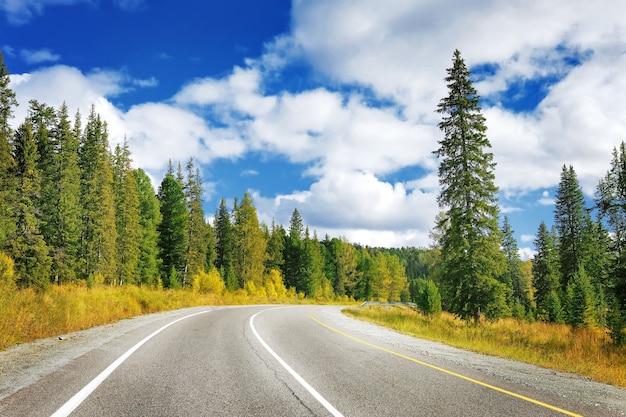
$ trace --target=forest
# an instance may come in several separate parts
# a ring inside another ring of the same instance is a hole
[[[436,110],[444,115],[439,126],[444,136],[435,154],[440,158],[440,212],[432,232],[433,244],[430,248],[366,248],[340,237],[319,236],[306,225],[297,209],[293,211],[289,225],[259,223],[252,196],[247,193],[229,203],[223,198],[215,214],[203,212],[203,179],[194,161],[170,161],[166,175],[155,187],[142,168],[134,168],[128,142],[110,147],[106,122],[91,108],[85,120],[78,110],[72,119],[65,104],[57,109],[36,101],[28,103],[28,115],[15,130],[9,125],[17,99],[9,87],[9,72],[0,57],[0,292],[10,288],[31,288],[45,292],[51,287],[82,282],[89,286],[143,286],[162,289],[240,292],[262,296],[283,295],[321,300],[341,299],[414,302],[425,314],[437,314],[444,309],[468,321],[512,317],[522,320],[566,323],[576,327],[605,327],[614,343],[623,343],[626,299],[626,145],[615,148],[611,165],[598,185],[593,207],[587,207],[573,167],[563,165],[554,212],[554,226],[538,225],[534,259],[522,262],[508,218],[500,219],[494,176],[494,164],[476,92],[458,50],[446,79],[451,94],[442,100]]]

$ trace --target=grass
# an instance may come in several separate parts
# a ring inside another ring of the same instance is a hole
[[[206,293],[189,290],[167,290],[133,286],[114,287],[101,285],[89,289],[85,284],[53,286],[47,291],[37,291],[33,289],[15,289],[0,285],[0,350],[18,344],[41,338],[50,337],[109,323],[140,315],[189,307],[208,305],[214,306],[271,303],[301,303],[306,301],[297,296],[289,294],[283,297],[275,298],[251,296],[245,291],[214,293]]]
[[[574,329],[569,326],[539,322],[533,323],[508,319],[484,323],[478,326],[460,320],[445,312],[439,317],[429,318],[412,309],[398,306],[368,306],[360,308],[344,308],[344,313],[350,316],[379,324],[409,335],[440,342],[453,346],[481,353],[513,359],[560,371],[574,373],[601,382],[626,387],[626,346],[618,347],[610,344],[604,329],[597,328],[585,329]]]

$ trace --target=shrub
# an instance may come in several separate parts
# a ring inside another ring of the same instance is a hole
[[[195,292],[205,293],[209,293],[222,294],[225,287],[225,285],[222,279],[218,270],[214,268],[208,272],[202,271],[196,274],[192,278],[192,285]]]

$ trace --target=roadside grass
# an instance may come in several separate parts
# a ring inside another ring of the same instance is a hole
[[[584,329],[574,329],[569,326],[539,322],[532,323],[510,319],[482,323],[478,326],[461,320],[448,313],[443,313],[438,317],[429,318],[411,308],[399,306],[367,306],[358,308],[347,308],[343,310],[346,315],[385,326],[406,334],[481,353],[508,358],[559,371],[572,373],[587,377],[600,382],[626,387],[626,346],[618,347],[610,344],[605,329],[598,328]]]
[[[258,304],[282,304],[316,302],[311,300],[306,300],[292,292],[280,297],[272,297],[252,295],[243,290],[232,292],[222,291],[218,293],[193,291],[192,289],[171,290],[129,285],[120,287],[97,285],[91,288],[84,283],[68,285],[54,286],[45,291],[37,291],[31,288],[21,289],[0,285],[0,351],[7,347],[41,338],[50,337],[109,323],[140,315],[189,307],[208,306]]]

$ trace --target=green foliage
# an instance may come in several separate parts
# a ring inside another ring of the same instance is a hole
[[[231,217],[226,204],[226,200],[222,198],[220,204],[219,208],[215,215],[215,250],[216,254],[215,259],[215,266],[220,272],[225,281],[227,289],[232,291],[240,287],[233,271],[233,227],[231,221]]]
[[[138,283],[139,276],[139,260],[141,256],[142,233],[138,186],[131,164],[130,151],[126,140],[123,145],[117,145],[113,157],[113,186],[115,201],[115,219],[116,229],[120,231],[117,238],[117,260],[116,283],[120,285],[127,283]]]
[[[8,237],[12,234],[15,227],[15,219],[13,211],[12,202],[15,197],[14,179],[12,173],[15,162],[12,155],[11,142],[13,133],[8,121],[13,115],[13,110],[17,103],[14,92],[9,87],[10,80],[9,73],[4,62],[2,53],[0,51],[0,248],[4,248]]]
[[[14,263],[13,259],[4,253],[0,251],[0,291],[13,289],[15,285],[15,278]]]
[[[96,113],[93,105],[82,137],[79,152],[79,166],[81,170],[81,200],[83,208],[82,213],[82,230],[80,254],[81,264],[81,277],[85,279],[93,274],[100,274],[104,277],[105,283],[115,283],[117,270],[117,249],[116,245],[118,235],[115,223],[115,201],[113,193],[113,176],[110,152],[108,146],[108,135],[106,125]]]
[[[194,167],[193,159],[190,159],[187,165],[187,180],[184,187],[186,198],[189,217],[186,225],[187,243],[187,248],[185,260],[185,274],[183,278],[183,286],[186,282],[186,278],[188,274],[192,276],[200,272],[204,271],[207,264],[207,253],[209,248],[207,244],[210,226],[206,223],[202,197],[203,191],[203,181],[199,169]]]
[[[266,242],[259,224],[255,208],[250,194],[246,192],[240,204],[235,211],[235,217],[233,231],[233,241],[234,245],[233,258],[233,268],[235,275],[239,278],[240,287],[244,287],[247,282],[253,281],[257,287],[261,287],[265,267],[266,249]]]
[[[432,280],[418,279],[416,282],[416,297],[413,299],[423,314],[430,316],[437,316],[442,313],[441,298],[437,285]]]
[[[533,284],[535,291],[535,297],[537,312],[537,318],[545,321],[556,322],[560,321],[562,317],[560,312],[561,308],[558,293],[560,290],[559,264],[558,239],[555,228],[551,233],[542,220],[539,227],[535,241],[535,248],[537,252],[532,261]]]
[[[161,221],[158,228],[159,236],[159,249],[162,262],[161,266],[162,276],[168,279],[163,281],[166,287],[173,288],[180,284],[179,278],[184,274],[185,260],[187,247],[186,234],[186,227],[188,219],[188,215],[185,198],[181,184],[175,179],[171,173],[168,173],[162,181],[157,195],[160,205]]]
[[[435,155],[440,158],[439,179],[441,190],[438,200],[440,207],[447,211],[438,226],[442,233],[441,239],[442,269],[441,281],[448,295],[447,304],[451,311],[465,319],[473,318],[477,322],[482,312],[492,319],[507,314],[507,287],[495,279],[504,273],[505,260],[500,249],[502,243],[498,226],[497,188],[494,183],[495,164],[491,153],[487,151],[491,146],[485,133],[487,128],[479,106],[479,98],[470,78],[470,73],[457,49],[453,58],[453,66],[447,70],[448,74],[446,79],[449,95],[440,101],[436,112],[444,115],[438,126],[444,134]]]
[[[589,277],[586,273],[584,267],[580,267],[568,284],[566,293],[567,297],[568,308],[567,323],[575,327],[592,327],[596,324],[595,319],[595,307],[594,290]]]
[[[141,241],[139,247],[139,257],[138,262],[139,278],[139,282],[144,285],[155,286],[158,280],[160,263],[158,242],[159,240],[158,227],[161,221],[160,204],[154,193],[154,189],[149,178],[141,168],[134,171],[134,176],[137,183],[137,189],[139,204],[139,221],[141,228]]]

